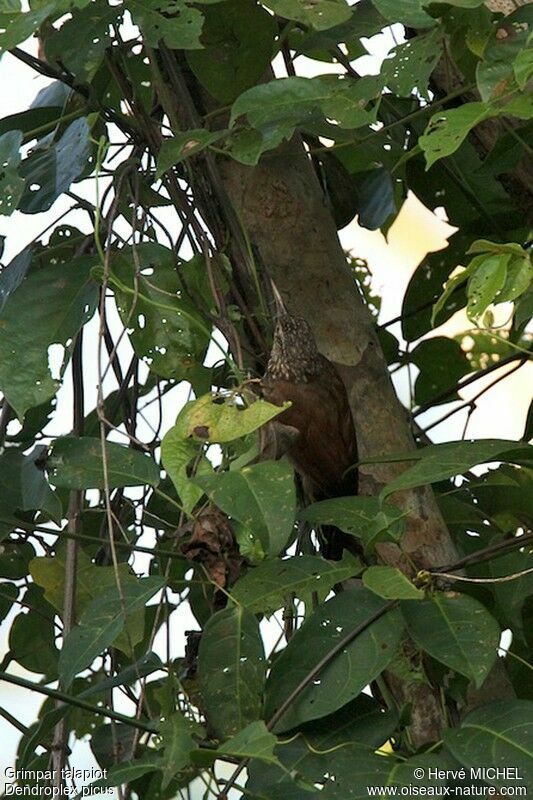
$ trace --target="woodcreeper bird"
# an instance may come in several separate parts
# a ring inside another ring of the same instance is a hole
[[[354,424],[345,387],[334,365],[318,351],[315,339],[308,323],[302,318],[284,312],[279,317],[275,328],[272,349],[262,384],[264,399],[279,406],[290,400],[292,405],[277,418],[282,423],[299,431],[287,453],[302,480],[304,492],[310,501],[357,494],[357,472],[353,465],[357,462],[357,442]]]

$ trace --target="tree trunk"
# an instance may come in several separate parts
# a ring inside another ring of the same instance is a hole
[[[220,160],[219,167],[222,181],[250,241],[274,280],[289,310],[304,317],[311,324],[320,351],[335,363],[346,385],[355,422],[361,459],[415,449],[407,415],[396,397],[383,354],[375,333],[370,315],[362,300],[349,268],[317,177],[300,141],[296,139],[265,156],[257,167],[250,168],[229,160]],[[398,566],[413,575],[413,568],[430,568],[455,561],[456,552],[436,504],[431,488],[425,487],[397,495],[394,501],[409,512],[406,518],[407,531],[401,547],[382,543],[379,553],[383,563]],[[410,732],[413,743],[418,746],[438,739],[444,718],[439,693],[422,680],[405,681],[390,676],[389,685],[398,705],[412,704],[412,721]],[[363,494],[374,495],[406,466],[404,462],[363,465],[360,469],[360,489]]]

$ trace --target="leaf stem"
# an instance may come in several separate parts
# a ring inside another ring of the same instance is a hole
[[[100,706],[93,705],[61,691],[34,683],[22,677],[8,673],[4,671],[0,671],[0,681],[16,685],[55,699],[61,701],[70,706],[76,707],[130,726],[149,733],[155,733],[157,723],[144,722]]]

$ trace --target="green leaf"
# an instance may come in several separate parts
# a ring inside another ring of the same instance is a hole
[[[52,610],[44,600],[42,589],[36,586],[30,586],[24,595],[23,602],[28,604],[30,611],[18,615],[13,622],[9,634],[9,647],[15,660],[26,669],[32,672],[45,675],[48,680],[55,679],[57,675],[59,651],[56,646],[53,616]]]
[[[215,99],[224,104],[232,103],[239,94],[257,83],[268,69],[274,50],[274,40],[277,33],[277,27],[274,17],[259,5],[249,0],[227,0],[205,8],[204,12],[205,20],[200,41],[204,49],[191,51],[187,55],[187,60],[193,72],[201,83]]]
[[[128,666],[116,675],[97,682],[90,686],[77,696],[83,699],[98,694],[102,695],[110,689],[120,686],[127,686],[132,685],[143,678],[163,668],[163,664],[159,656],[155,652],[150,652],[142,655],[139,659]]]
[[[27,12],[22,12],[18,9],[7,8],[0,13],[0,54],[29,39],[49,16],[62,13],[64,6],[56,0],[41,4],[37,7]]]
[[[268,0],[267,6],[277,14],[288,19],[303,23],[317,30],[325,30],[349,20],[351,13],[350,8],[344,0],[316,0],[312,3],[301,0]]]
[[[32,545],[19,539],[9,539],[3,541],[0,547],[0,577],[14,580],[18,580],[26,577],[29,570],[28,564],[35,555],[35,551]]]
[[[122,584],[134,580],[129,565],[125,563],[118,564],[116,569],[112,566],[98,566],[94,564],[84,551],[80,550],[77,556],[76,585],[76,600],[75,604],[77,620],[91,602],[99,597],[101,593],[116,586],[117,574]],[[56,609],[60,616],[63,616],[66,568],[64,548],[60,544],[54,557],[38,557],[31,560],[29,566],[29,571],[34,582],[45,590],[45,598]],[[136,643],[142,639],[142,631],[140,637],[137,630],[138,626],[127,624],[128,637]]]
[[[375,749],[381,746],[390,738],[398,723],[398,714],[394,709],[384,712],[381,704],[372,697],[362,693],[350,702],[330,715],[317,720],[313,720],[302,725],[300,729],[303,735],[316,751],[323,751],[336,748],[347,743],[359,743]]]
[[[478,89],[483,101],[487,102],[509,94],[516,90],[514,65],[519,57],[528,52],[528,39],[530,39],[531,23],[530,11],[523,8],[516,8],[513,13],[507,15],[498,21],[493,27],[492,33],[483,50],[482,57],[478,62],[476,68],[476,80]],[[527,66],[525,72],[527,74]]]
[[[63,437],[55,441],[47,463],[50,482],[56,486],[69,489],[105,488],[105,482],[101,442],[98,438],[82,437]],[[151,457],[131,448],[111,442],[105,442],[105,456],[107,467],[107,484],[110,488],[148,484],[155,487],[159,482],[160,476],[158,467]]]
[[[48,210],[59,196],[68,190],[73,182],[80,176],[86,167],[91,153],[90,130],[87,118],[83,117],[72,122],[66,129],[58,141],[36,149],[20,165],[19,172],[26,181],[26,185],[18,207],[25,213],[33,214]]]
[[[491,112],[483,102],[470,102],[456,108],[440,111],[432,116],[424,134],[419,137],[418,143],[424,152],[426,160],[426,169],[430,168],[436,161],[455,152],[463,142],[468,134],[478,123],[491,116]]]
[[[6,265],[2,269],[0,273],[0,313],[2,312],[9,297],[21,284],[25,277],[31,264],[32,258],[32,249],[28,247],[23,250],[19,253]]]
[[[97,302],[97,286],[90,278],[89,272],[95,258],[90,256],[74,260],[68,264],[54,264],[30,273],[11,294],[0,314],[0,388],[21,420],[28,409],[42,404],[56,393],[61,383],[51,375],[48,366],[48,348],[53,344],[60,344],[66,347],[68,342],[74,338],[79,330],[93,315]],[[61,371],[67,366],[65,358]]]
[[[145,606],[146,602],[163,586],[163,580],[157,576],[129,581],[121,582],[120,590],[115,586],[107,590],[91,601],[81,616],[79,624],[72,629],[65,639],[59,661],[59,673],[63,686],[68,687],[78,672],[84,669],[114,641],[124,628],[127,617]]]
[[[234,124],[239,117],[246,116],[250,124],[259,130],[266,128],[272,129],[273,140],[271,146],[274,147],[284,139],[290,137],[298,124],[315,119],[320,113],[320,101],[329,94],[322,85],[320,79],[311,79],[300,77],[287,77],[253,87],[240,95],[232,106],[230,125]]]
[[[362,577],[364,586],[375,594],[385,599],[415,600],[424,598],[424,592],[416,587],[399,569],[388,566],[371,566],[364,571]]]
[[[359,573],[361,569],[360,561],[346,551],[341,561],[331,562],[317,556],[305,555],[280,560],[276,559],[267,561],[250,570],[236,582],[231,591],[233,599],[253,613],[263,613],[270,615],[283,606],[292,594],[301,599],[306,599],[313,592],[317,592],[319,599],[324,600],[334,585]]]
[[[383,87],[383,78],[379,76],[365,76],[355,79],[344,76],[335,76],[331,75],[312,80],[318,81],[321,92],[320,104],[323,113],[326,117],[334,119],[341,128],[356,128],[376,121],[377,107],[367,110],[367,104],[381,96]]]
[[[351,6],[351,16],[347,21],[328,29],[319,31],[311,29],[306,31],[301,27],[296,27],[289,32],[288,41],[291,48],[295,50],[297,55],[302,54],[320,61],[333,61],[332,52],[340,45],[344,45],[346,55],[352,60],[362,55],[366,52],[360,40],[364,37],[370,37],[380,32],[387,22],[373,6],[369,0],[361,0],[356,4]]]
[[[491,587],[495,601],[494,612],[500,621],[512,628],[514,636],[524,635],[523,624],[523,610],[524,604],[533,594],[533,571],[508,581],[494,583]],[[487,576],[493,578],[514,575],[523,571],[533,568],[533,554],[517,550],[487,562],[485,566]],[[533,487],[533,481],[530,480],[528,488],[530,498]],[[512,494],[515,487],[507,486],[502,491],[509,490]],[[480,576],[479,566],[474,574]]]
[[[138,356],[146,361],[153,372],[163,377],[186,381],[198,362],[202,363],[211,335],[211,330],[191,301],[184,297],[177,273],[174,255],[170,249],[154,243],[144,243],[136,246],[135,252],[126,247],[111,259],[111,279],[119,313],[124,324],[130,330],[129,339]],[[195,272],[204,266],[195,262]]]
[[[283,771],[271,765],[252,763],[249,770],[250,777],[247,784],[247,797],[259,800],[362,800],[368,796],[368,786],[386,786],[391,763],[396,764],[396,760],[385,758],[366,747],[356,744],[349,744],[329,752],[317,754],[301,737],[277,749],[284,767]],[[317,784],[324,787],[319,790],[315,789]],[[290,768],[294,764],[294,771]]]
[[[195,129],[173,134],[172,138],[164,139],[158,154],[156,177],[161,177],[167,170],[191,156],[195,155],[203,150],[209,145],[224,137],[226,133],[225,131],[210,131],[206,129]]]
[[[204,629],[200,643],[198,658],[198,666],[200,686],[209,724],[216,736],[226,738],[241,730],[251,722],[255,721],[261,716],[263,687],[265,675],[265,657],[257,619],[253,614],[239,607],[221,610],[210,618]]]
[[[533,281],[533,263],[530,257],[515,257],[508,263],[506,279],[504,284],[496,299],[496,303],[514,301],[528,290]]]
[[[347,77],[331,76],[312,78],[288,77],[255,86],[239,96],[232,107],[230,126],[240,117],[246,116],[250,124],[268,137],[268,147],[273,148],[285,138],[290,138],[298,125],[310,124],[325,115],[332,118],[342,127],[353,128],[374,122],[376,118],[377,106],[368,111],[366,107],[371,100],[380,96],[384,80],[378,76],[366,76],[357,80]]]
[[[193,461],[196,464],[196,475],[209,475],[212,471],[212,465],[206,457],[200,454],[198,445],[189,440],[183,440],[181,433],[176,427],[172,427],[164,437],[161,444],[161,461],[178,494],[182,505],[187,514],[191,512],[204,493],[189,476],[188,469]]]
[[[178,434],[185,440],[191,438],[197,441],[225,443],[243,437],[256,430],[270,420],[282,413],[288,404],[281,407],[269,403],[261,399],[256,400],[251,405],[244,407],[238,402],[235,396],[219,397],[208,394],[186,404],[180,412],[177,418],[175,428]]]
[[[47,34],[44,40],[45,53],[49,62],[54,63],[59,60],[79,82],[88,82],[93,78],[100,66],[107,48],[111,46],[112,38],[110,26],[119,26],[122,21],[122,10],[120,6],[111,5],[105,0],[93,0],[83,9],[72,8],[68,19],[58,30]]]
[[[253,166],[257,164],[262,153],[270,148],[271,146],[269,137],[266,137],[259,131],[251,129],[241,129],[233,131],[227,142],[225,151],[235,160],[246,165]],[[271,147],[276,147],[278,139],[274,137],[275,140]]]
[[[508,266],[512,254],[499,254],[488,256],[476,256],[469,265],[470,273],[467,289],[468,300],[467,315],[473,321],[480,317],[489,305],[494,302],[496,297],[505,284]]]
[[[421,0],[373,0],[373,4],[386,19],[392,22],[399,22],[409,27],[415,28],[428,28],[435,25],[435,20],[426,13],[422,8],[422,4]]]
[[[448,5],[469,9],[470,8],[476,8],[484,4],[484,0],[448,0]],[[423,5],[430,5],[434,0],[423,0]]]
[[[438,336],[423,341],[418,344],[409,356],[409,360],[419,368],[420,372],[416,379],[415,386],[415,401],[418,406],[431,402],[470,371],[471,366],[459,343],[446,337]],[[446,396],[441,402],[446,402],[458,398],[458,394]]]
[[[418,450],[413,453],[413,459],[417,462],[407,469],[384,488],[379,496],[383,499],[394,492],[437,482],[460,474],[481,463],[498,460],[511,461],[519,454],[520,459],[532,451],[532,447],[519,442],[495,439],[453,441],[429,446]],[[406,460],[410,456],[406,454]]]
[[[200,38],[203,22],[203,15],[198,9],[190,6],[181,0],[128,0],[127,5],[132,15],[134,22],[139,25],[145,41],[149,46],[157,48],[161,39],[171,49],[194,49],[201,48]]]
[[[382,672],[393,657],[402,635],[403,628],[398,610],[391,610],[374,622],[342,649],[305,689],[298,696],[275,726],[275,732],[286,731],[306,721],[330,714],[357,696],[363,688]],[[267,684],[266,718],[270,719],[301,682],[308,676],[315,666],[343,640],[349,632],[362,625],[386,605],[367,589],[346,590],[320,606],[296,632],[285,649],[275,660]]]
[[[405,601],[402,605],[402,611],[409,633],[416,643],[433,657],[473,681],[477,689],[482,685],[496,660],[500,634],[500,630],[496,621],[479,601],[466,595],[436,593],[431,600],[416,602]]]
[[[358,219],[359,225],[370,230],[376,230],[385,224],[390,217],[396,213],[396,202],[394,194],[394,187],[390,172],[386,169],[379,167],[371,170],[360,172],[357,175]]]
[[[380,504],[378,498],[360,497],[353,497],[335,498],[312,504],[299,513],[299,518],[313,524],[328,525],[333,525],[361,540],[366,552],[370,552],[378,541],[399,541],[404,529],[404,512],[390,504]]]
[[[242,524],[251,537],[259,539],[263,552],[269,557],[275,557],[286,545],[293,530],[296,505],[296,499],[293,469],[286,461],[266,461],[250,466],[246,466],[237,471],[220,472],[212,475],[200,477],[195,479],[217,507]]]
[[[191,723],[181,713],[177,712],[160,724],[159,729],[164,749],[163,761],[160,767],[163,771],[162,788],[166,789],[175,775],[188,765],[190,753],[194,746],[194,742],[191,735]]]
[[[8,529],[11,522],[16,525],[16,518],[23,512],[41,510],[48,514],[54,521],[59,522],[62,514],[61,502],[47,482],[42,470],[37,467],[35,463],[41,453],[38,447],[31,455],[25,456],[18,450],[6,450],[0,457],[0,532],[5,525]]]
[[[511,766],[516,768],[521,780],[516,786],[533,786],[533,737],[532,733],[533,703],[525,700],[506,700],[481,707],[469,714],[462,723],[460,729],[445,731],[443,736],[446,746],[463,766],[476,770],[488,766],[503,770]],[[509,786],[510,782],[503,777],[506,772],[496,773],[483,778],[491,785],[499,787]]]
[[[382,65],[381,72],[385,77],[388,86],[392,92],[401,97],[410,97],[415,87],[424,98],[428,99],[428,83],[432,73],[439,59],[442,55],[442,31],[438,27],[428,32],[420,34],[397,46],[392,52],[392,57],[385,60]]]
[[[386,783],[390,760],[374,753],[375,749],[384,743],[392,734],[398,721],[396,712],[383,712],[379,704],[369,696],[362,694],[328,717],[306,723],[299,728],[301,736],[292,736],[277,747],[276,754],[283,766],[283,771],[275,766],[251,762],[249,769],[250,778],[246,786],[256,791],[251,797],[266,797],[278,800],[305,800],[322,795],[339,800],[367,796],[367,786]],[[317,784],[325,784],[322,793],[315,795],[311,793],[311,788]],[[300,777],[298,783],[293,779],[296,774]],[[302,777],[307,783],[307,787],[302,781]]]
[[[13,583],[2,581],[0,588],[0,622],[3,621],[11,609],[19,593],[19,588]]]
[[[525,89],[528,82],[533,75],[533,47],[529,46],[521,50],[516,57],[513,64],[513,70],[515,79],[518,85],[521,89]]]
[[[11,130],[0,136],[0,216],[9,216],[16,209],[24,189],[25,183],[24,179],[20,177],[17,168],[20,162],[20,148],[23,137],[21,130]]]
[[[151,753],[134,761],[127,761],[116,764],[112,764],[109,768],[105,770],[105,777],[97,780],[85,788],[94,790],[108,787],[119,786],[130,783],[147,774],[155,771],[160,765],[156,759],[156,753]],[[104,792],[99,792],[94,795],[104,794]]]
[[[233,756],[240,759],[245,758],[251,758],[270,763],[279,763],[277,758],[274,752],[274,748],[277,744],[277,738],[267,730],[265,723],[261,720],[259,720],[251,723],[218,748],[218,752]]]
[[[442,293],[433,308],[431,318],[431,326],[434,327],[438,316],[445,307],[452,294],[464,283],[467,281],[471,273],[471,268],[466,268],[447,280]]]

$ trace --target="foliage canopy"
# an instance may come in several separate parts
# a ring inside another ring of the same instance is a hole
[[[0,274],[0,439],[0,617],[11,625],[0,679],[47,695],[36,720],[28,729],[0,710],[21,732],[16,769],[37,770],[64,766],[73,741],[88,737],[93,755],[107,776],[97,785],[148,800],[190,795],[225,798],[228,790],[255,800],[367,798],[367,786],[408,786],[416,767],[461,768],[512,765],[533,785],[531,666],[533,604],[531,412],[521,442],[484,438],[433,444],[428,431],[460,409],[474,412],[476,399],[461,404],[459,390],[493,373],[496,381],[522,367],[529,359],[533,290],[527,181],[530,152],[533,6],[520,6],[507,16],[476,0],[359,0],[351,5],[341,0],[124,0],[48,0],[20,8],[16,0],[0,0],[0,49],[50,79],[27,110],[0,119],[0,214],[13,220],[50,211],[51,226],[4,265]],[[366,265],[347,257],[391,370],[416,370],[408,416],[418,450],[370,454],[365,463],[398,462],[398,473],[369,496],[332,498],[304,505],[288,460],[260,460],[261,434],[283,410],[259,398],[256,388],[272,338],[271,274],[221,184],[232,170],[266,165],[290,140],[304,150],[319,179],[325,211],[341,229],[357,216],[360,226],[387,233],[410,191],[457,228],[446,249],[428,255],[410,280],[398,325],[376,324],[379,299],[370,294]],[[398,498],[423,486],[432,486],[458,555],[454,564],[386,563],[386,547],[402,547],[411,511]],[[418,744],[413,734],[417,709],[390,687],[434,691],[447,721],[440,740]],[[356,542],[362,557],[346,552],[338,562],[324,559],[321,530],[333,524]],[[357,61],[379,39],[391,43],[378,75],[359,74]],[[430,333],[463,308],[471,327],[456,339]],[[512,631],[512,646],[505,659],[497,659],[502,630]],[[192,612],[197,630],[179,634],[179,619]],[[442,779],[442,786],[472,785],[468,777]],[[486,688],[498,667],[497,690]],[[33,56],[32,35],[39,38],[39,56]],[[223,762],[236,771],[223,780]],[[488,784],[506,785],[497,774]]]

